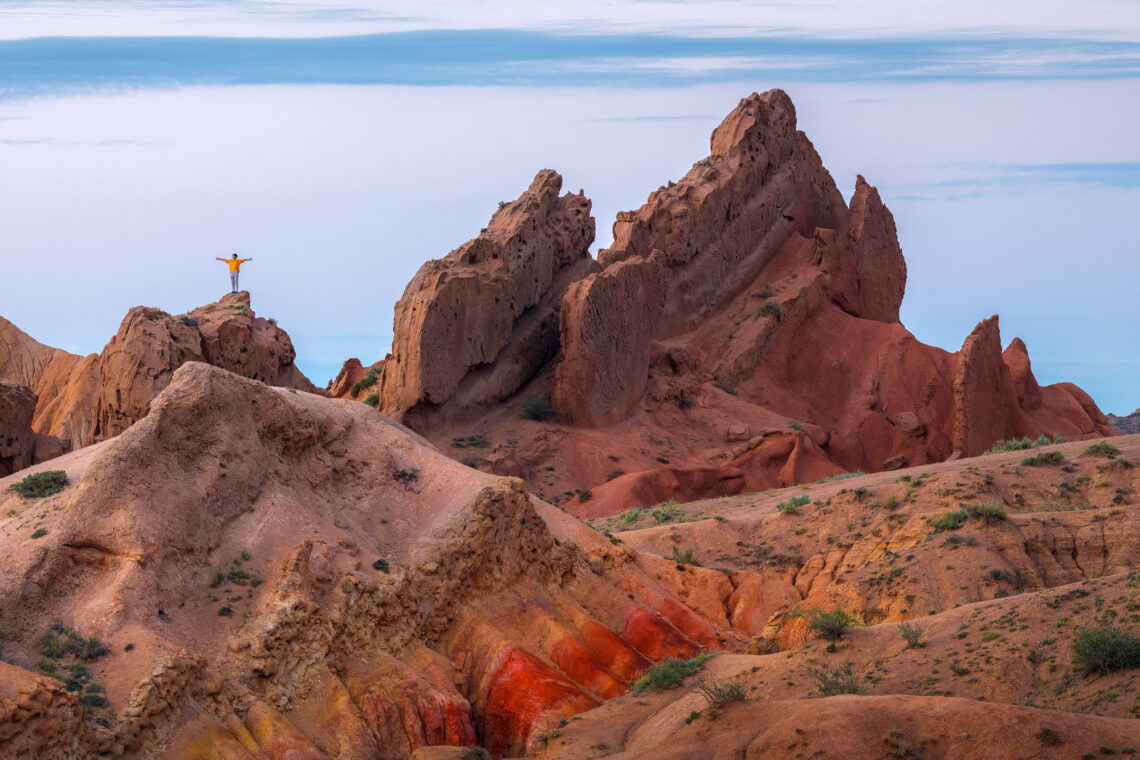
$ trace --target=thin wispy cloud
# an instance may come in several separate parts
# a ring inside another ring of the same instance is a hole
[[[712,38],[653,35],[568,35],[506,30],[418,32],[311,39],[187,37],[171,38],[45,38],[0,41],[0,92],[8,97],[135,88],[167,88],[187,85],[374,84],[429,86],[666,86],[751,81],[822,82],[1000,81],[1004,80],[1140,78],[1140,42],[1011,37],[881,39],[828,39],[804,37],[758,37]]]
[[[1019,188],[1044,184],[1122,189],[1140,189],[1140,161],[1110,161],[1106,162],[1078,162],[1023,164],[975,164],[975,173],[931,183],[934,187],[951,188],[961,188],[991,186],[1004,186]]]
[[[793,35],[904,37],[943,31],[1008,34],[1012,29],[1038,36],[1119,39],[1124,29],[1137,41],[1140,11],[1132,0],[1002,0],[961,0],[917,3],[910,0],[644,0],[388,0],[381,4],[342,0],[6,0],[0,4],[0,38],[11,39],[50,36],[202,36],[323,37],[351,34],[498,28],[565,33],[589,33],[602,29],[624,34],[664,33],[680,29],[702,36]]]

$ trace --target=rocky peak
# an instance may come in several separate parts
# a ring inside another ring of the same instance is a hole
[[[847,312],[858,317],[897,324],[905,289],[907,269],[899,243],[893,215],[883,203],[876,188],[867,183],[863,176],[859,174],[848,212],[846,238],[830,268],[832,298]]]
[[[965,340],[957,358],[958,362],[953,383],[954,407],[953,432],[953,446],[955,454],[962,456],[975,456],[987,450],[999,439],[1027,435],[1032,428],[1018,404],[1009,369],[1002,359],[999,319],[996,314],[979,323]]]
[[[6,322],[0,326],[0,380],[10,382],[28,380],[38,397],[32,427],[37,433],[60,437],[73,449],[117,435],[147,414],[152,399],[169,384],[173,371],[188,361],[202,361],[269,384],[319,393],[294,364],[295,350],[287,333],[268,320],[257,317],[250,307],[249,292],[240,292],[177,317],[155,307],[136,306],[128,310],[116,334],[99,354],[83,358],[39,345]]]
[[[785,92],[775,90],[746,97],[712,134],[711,155],[696,164],[677,184],[656,190],[638,211],[620,213],[614,225],[614,245],[598,254],[606,270],[585,280],[572,294],[580,303],[563,306],[563,359],[553,386],[557,404],[575,423],[599,427],[616,423],[630,412],[645,390],[649,342],[690,332],[715,315],[761,275],[794,240],[813,237],[817,228],[843,229],[849,211],[811,143],[796,127],[795,109]],[[608,282],[609,269],[622,261],[633,269],[619,274],[624,286],[617,288]],[[627,378],[616,388],[603,378]],[[628,300],[614,297],[619,291],[631,294]],[[584,341],[585,347],[570,346],[572,340]],[[631,353],[641,366],[629,366]],[[614,331],[623,333],[619,342],[613,338]]]
[[[590,201],[582,193],[559,195],[562,179],[556,171],[542,170],[517,200],[500,206],[485,231],[439,260],[428,262],[415,275],[395,308],[393,357],[385,366],[380,400],[384,411],[422,430],[438,415],[461,416],[502,400],[528,381],[558,351],[558,314],[567,286],[598,267],[587,252],[595,233]]]

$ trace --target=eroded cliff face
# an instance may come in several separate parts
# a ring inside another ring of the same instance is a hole
[[[38,434],[31,428],[36,406],[36,395],[25,386],[0,383],[0,477],[67,452],[67,443],[51,436]]]
[[[998,439],[1046,434],[1078,439],[1115,433],[1089,398],[1070,385],[1038,387],[1020,340],[1003,353],[996,319],[982,323],[957,354],[922,344],[898,322],[907,273],[892,214],[873,187],[861,176],[847,205],[806,136],[796,128],[796,112],[786,93],[776,90],[744,98],[712,135],[710,153],[677,182],[654,191],[641,209],[617,215],[613,246],[599,253],[600,268],[563,269],[574,282],[546,290],[548,302],[564,289],[560,307],[541,311],[558,317],[559,330],[507,360],[496,349],[518,312],[512,299],[474,295],[491,276],[473,274],[453,258],[424,266],[397,309],[395,356],[385,372],[385,399],[397,398],[400,389],[421,388],[403,400],[383,407],[458,456],[499,473],[524,476],[540,494],[560,501],[597,489],[609,494],[604,503],[644,506],[671,498],[700,498],[699,484],[715,484],[713,493],[788,485],[847,471],[892,469],[986,451]],[[546,421],[518,421],[519,403],[549,395],[557,415]],[[554,214],[549,234],[560,240],[566,220]],[[468,294],[448,285],[462,275]],[[426,372],[423,359],[428,356],[438,369]],[[479,452],[461,451],[478,440]],[[489,382],[508,375],[510,384]]]
[[[498,209],[484,232],[440,260],[428,262],[418,271],[395,308],[393,356],[386,364],[381,386],[381,409],[423,431],[448,418],[468,418],[507,398],[530,380],[558,351],[558,318],[563,295],[570,284],[598,268],[587,251],[595,236],[590,201],[580,193],[559,196],[563,178],[552,170],[542,170],[520,198]]]
[[[672,565],[644,566],[637,555],[528,495],[520,480],[494,477],[464,467],[365,405],[267,386],[199,362],[180,366],[143,419],[118,436],[56,460],[50,466],[67,471],[72,484],[63,493],[34,503],[19,499],[0,480],[0,514],[11,510],[0,568],[0,631],[6,658],[32,671],[55,618],[63,628],[102,638],[111,651],[89,660],[90,679],[104,686],[109,705],[91,713],[109,725],[74,720],[75,696],[31,673],[19,674],[28,687],[11,706],[12,730],[0,731],[0,756],[56,730],[68,732],[68,756],[258,757],[293,752],[308,758],[403,757],[424,744],[485,744],[498,754],[530,745],[536,734],[625,690],[630,679],[664,656],[692,656],[701,648],[743,644],[741,635],[700,617],[675,596]],[[24,721],[20,699],[38,704],[37,721]],[[44,532],[31,541],[22,533],[33,525]]]
[[[117,332],[100,354],[81,357],[41,345],[6,321],[0,322],[0,380],[22,384],[37,394],[32,430],[64,440],[67,447],[78,448],[115,436],[146,415],[151,400],[168,385],[175,370],[188,361],[204,361],[262,382],[312,391],[316,389],[294,365],[295,351],[287,333],[268,321],[257,317],[250,308],[249,294],[242,291],[178,317],[151,307],[134,307],[126,314]]]

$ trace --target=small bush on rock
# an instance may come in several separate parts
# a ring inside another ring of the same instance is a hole
[[[698,672],[709,658],[708,654],[702,654],[688,660],[668,659],[654,666],[632,685],[632,694],[637,695],[659,692],[675,688],[681,684],[684,679]]]
[[[66,472],[59,470],[50,470],[29,475],[11,486],[14,491],[23,498],[40,498],[50,496],[60,492],[69,484]]]

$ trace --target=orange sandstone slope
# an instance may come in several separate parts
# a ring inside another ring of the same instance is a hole
[[[807,137],[796,129],[795,108],[785,93],[777,90],[745,98],[713,133],[710,154],[678,181],[655,191],[640,210],[618,214],[613,244],[593,263],[585,250],[594,236],[588,201],[580,195],[557,196],[560,178],[542,171],[528,191],[493,217],[487,231],[443,259],[425,264],[396,306],[394,352],[383,364],[379,390],[380,407],[464,460],[495,472],[523,476],[537,493],[563,502],[577,492],[610,493],[607,509],[786,485],[855,469],[871,471],[979,454],[1001,438],[1059,434],[1074,440],[1116,433],[1087,394],[1069,384],[1038,386],[1022,341],[1015,340],[1002,352],[997,317],[981,322],[956,355],[921,343],[897,321],[907,273],[891,213],[861,176],[847,205]]]
[[[294,364],[295,351],[287,333],[269,321],[258,317],[250,308],[249,292],[241,292],[177,317],[151,307],[133,307],[125,316],[118,331],[100,354],[81,357],[39,343],[0,317],[0,381],[25,387],[35,396],[31,432],[60,439],[54,447],[40,444],[51,455],[113,437],[146,415],[151,399],[167,386],[174,371],[187,361],[204,361],[263,382],[311,391],[316,389]],[[51,457],[42,454],[32,459],[39,462]]]
[[[148,415],[119,435],[32,469],[64,469],[71,483],[61,494],[24,500],[8,488],[19,474],[0,481],[0,639],[0,757],[335,758],[406,757],[420,745],[484,745],[497,754],[518,753],[539,732],[624,691],[653,661],[746,643],[726,622],[699,618],[672,590],[682,584],[674,564],[622,547],[526,492],[521,481],[469,470],[365,405],[269,386],[195,361],[174,370],[169,386],[152,401]]]

